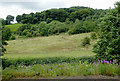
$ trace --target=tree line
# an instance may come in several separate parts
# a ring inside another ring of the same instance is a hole
[[[91,18],[89,19],[95,20],[99,18],[104,16],[107,12],[107,10],[98,9],[94,9],[86,7],[83,7],[78,6],[74,7],[67,8],[51,9],[40,12],[36,12],[36,13],[31,12],[30,14],[25,14],[25,13],[21,15],[17,15],[16,18],[17,23],[30,24],[34,24],[39,23],[43,21],[47,22],[48,23],[49,23],[54,20],[60,21],[61,22],[65,22],[67,18],[68,20],[69,18],[69,21],[75,22],[76,19],[83,20],[87,19],[85,18]],[[13,21],[15,17],[11,15],[8,15],[6,18],[6,20],[4,20],[4,24],[6,25],[11,24],[11,21]]]

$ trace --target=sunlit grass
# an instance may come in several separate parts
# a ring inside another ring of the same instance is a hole
[[[4,26],[10,28],[12,32],[18,31],[16,30],[23,24],[21,23],[17,23],[15,24],[6,25]]]
[[[8,41],[8,46],[6,46],[7,50],[7,53],[2,57],[11,58],[27,58],[31,57],[36,58],[41,57],[39,58],[46,57],[57,57],[62,56],[69,57],[73,57],[90,56],[95,55],[92,51],[92,45],[93,45],[95,41],[92,41],[90,46],[84,47],[82,47],[82,41],[84,38],[85,37],[90,35],[90,33],[83,33],[85,34],[69,35],[65,34],[56,36],[42,37],[25,38],[19,38],[15,40]]]
[[[94,53],[89,50],[90,51],[86,51],[80,50],[81,51],[76,51],[62,52],[49,52],[51,53],[47,52],[49,53],[34,54],[6,54],[2,57],[6,58],[10,58],[14,59],[21,58],[39,58],[52,57],[78,57],[87,56],[91,56],[96,55]]]

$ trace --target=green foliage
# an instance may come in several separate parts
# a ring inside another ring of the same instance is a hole
[[[17,34],[21,36],[31,37],[36,36],[48,36],[48,27],[46,22],[41,22],[40,24],[32,26],[33,25],[28,24],[24,24],[17,29],[16,34]],[[41,35],[38,35],[39,34]]]
[[[32,36],[37,36],[35,32],[39,32],[40,34],[40,36],[46,36],[55,34],[57,35],[61,33],[76,34],[82,33],[86,33],[89,32],[94,31],[95,26],[96,27],[95,25],[96,23],[92,21],[88,20],[90,21],[81,21],[77,19],[76,20],[74,24],[71,20],[70,22],[69,19],[65,19],[67,20],[64,22],[55,21],[51,21],[51,22],[47,24],[47,23],[43,21],[44,22],[40,22],[40,23],[33,26],[31,25],[24,25],[20,27],[19,28],[16,33],[18,33],[16,34],[23,36],[21,35],[26,36],[27,32],[31,32],[30,33],[35,35]]]
[[[23,14],[21,18],[21,23],[25,24],[28,23],[29,19],[28,21],[28,15],[27,14]]]
[[[21,15],[17,15],[16,17],[16,21],[19,23],[21,23],[21,18],[22,16]]]
[[[10,39],[11,35],[11,30],[9,28],[5,27],[4,26],[2,23],[2,33],[1,31],[2,35],[2,52],[4,53],[6,50],[3,45],[7,45],[9,44],[5,41],[8,41]]]
[[[16,38],[13,34],[10,38],[11,40],[15,40]]]
[[[97,39],[97,37],[96,33],[91,33],[91,39]]]
[[[2,30],[2,41],[8,40],[7,41],[10,39],[11,35],[11,30],[9,28],[5,27],[3,27]]]
[[[44,19],[45,17],[45,19],[50,18],[54,20],[59,20],[57,21],[64,22],[65,21],[68,15],[66,11],[64,10],[56,9],[52,9],[50,10],[46,10],[45,13]]]
[[[90,45],[90,38],[86,37],[85,37],[82,42],[82,46]]]
[[[52,22],[48,24],[49,28],[48,32],[49,32],[50,35],[60,33],[67,32],[68,29],[67,28],[64,23],[62,23],[58,21],[52,21]]]
[[[32,34],[29,32],[27,32],[26,37],[32,37]]]
[[[107,10],[101,10],[97,9],[95,10],[91,8],[86,7],[82,7],[76,6],[78,7],[65,8],[55,9],[51,9],[43,11],[39,13],[39,12],[27,14],[18,15],[16,18],[18,21],[19,22],[23,23],[24,24],[36,24],[34,28],[36,30],[27,29],[23,27],[21,27],[25,29],[21,30],[18,30],[22,28],[18,28],[17,34],[23,36],[21,35],[26,36],[26,31],[32,34],[32,36],[46,36],[55,34],[58,35],[61,33],[76,34],[89,32],[94,31],[99,31],[96,29],[99,29],[98,26],[101,21],[98,20],[98,19],[103,17],[106,14]],[[43,25],[41,23],[45,22],[44,23],[46,22],[46,25],[41,26]],[[32,25],[30,28],[33,27]],[[39,33],[38,34],[38,35],[35,34]]]
[[[93,30],[95,27],[95,23],[89,20],[90,21],[85,20],[87,21],[81,21],[77,19],[76,18],[75,24],[74,22],[71,28],[69,28],[68,34],[76,34],[89,32],[93,31]]]
[[[87,64],[86,62],[82,64],[80,63],[68,63],[54,64],[50,64],[44,65],[46,64],[42,65],[38,64],[29,66],[17,65],[17,67],[12,66],[7,68],[3,70],[2,75],[2,79],[18,78],[21,77],[21,78],[28,77],[32,78],[36,76],[37,77],[55,77],[60,76],[58,77],[63,76],[72,76],[70,77],[77,76],[82,76],[80,75],[84,76],[93,75],[98,75],[113,76],[118,76],[119,74],[118,69],[118,65],[112,64]]]
[[[82,20],[82,18],[85,18],[90,15],[90,14],[89,10],[85,9],[81,9],[83,10],[76,11],[71,13],[70,16],[70,20],[74,21],[73,22],[77,19]]]
[[[100,59],[104,59],[109,60],[117,59],[117,61],[120,61],[120,18],[119,13],[120,15],[119,10],[119,5],[116,5],[116,8],[110,11],[109,14],[106,15],[102,20],[101,27],[100,40],[95,44],[94,49],[93,49],[95,53],[97,53],[96,57]],[[119,1],[118,3],[120,4]]]
[[[9,14],[6,18],[6,19],[8,23],[9,25],[10,23],[10,22],[14,20],[14,16],[10,15]]]
[[[61,22],[65,22],[65,21],[68,17],[70,20],[71,21],[75,22],[76,19],[83,20],[87,18],[88,17],[93,20],[95,21],[99,18],[103,17],[106,13],[106,10],[96,9],[94,9],[86,7],[82,7],[76,6],[77,7],[63,8],[55,9],[51,9],[40,12],[33,13],[27,14],[23,13],[25,14],[19,15],[17,16],[16,19],[18,23],[20,22],[24,24],[29,24],[27,23],[33,24],[40,23],[42,21],[47,21],[45,22],[49,23],[54,20],[60,21]]]
[[[46,23],[47,21],[47,24],[51,22],[53,20],[51,18],[47,18]]]
[[[98,61],[93,57],[81,57],[77,58],[71,57],[47,57],[45,58],[25,58],[21,59],[23,58],[13,59],[7,59],[3,58],[2,60],[2,64],[3,68],[4,69],[10,66],[14,66],[21,65],[28,66],[36,64],[53,64],[64,63],[62,62],[67,63],[74,63],[72,62],[77,63],[79,63],[81,60],[81,63],[85,63],[83,62],[88,61],[88,63],[93,63],[94,61]]]
[[[73,25],[73,27],[69,29],[68,34],[74,34],[85,33],[85,29],[86,31],[85,27],[81,26],[83,25],[83,22],[78,20],[78,18]]]
[[[32,37],[33,30],[34,32],[36,29],[33,25],[33,27],[29,24],[25,24],[21,26],[17,29],[16,34],[20,35],[21,36]]]
[[[48,26],[46,22],[42,22],[38,25],[39,33],[40,31],[40,36],[48,36]]]

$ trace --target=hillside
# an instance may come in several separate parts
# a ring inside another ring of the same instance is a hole
[[[27,38],[23,39],[25,38],[19,38],[15,40],[8,41],[8,46],[6,46],[7,50],[7,53],[3,56],[6,57],[12,58],[27,57],[52,57],[61,56],[72,57],[70,56],[74,57],[89,56],[94,55],[94,54],[91,49],[92,49],[92,46],[95,41],[92,41],[90,46],[84,47],[81,45],[82,41],[86,36],[90,36],[90,33],[84,33],[84,34],[68,35],[63,34],[55,36],[43,37],[39,37]]]

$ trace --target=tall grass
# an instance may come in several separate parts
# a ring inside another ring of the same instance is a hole
[[[32,77],[30,78],[37,77],[50,77],[65,76],[76,76],[85,75],[83,76],[92,75],[103,75],[116,76],[120,74],[119,72],[118,65],[114,64],[97,64],[99,63],[92,64],[88,64],[87,61],[83,63],[79,62],[80,63],[69,63],[53,64],[43,64],[45,65],[38,64],[30,66],[28,66],[18,65],[17,67],[13,66],[11,66],[7,68],[4,69],[3,72],[2,78],[5,79],[14,78],[25,77],[23,78],[28,77]]]

